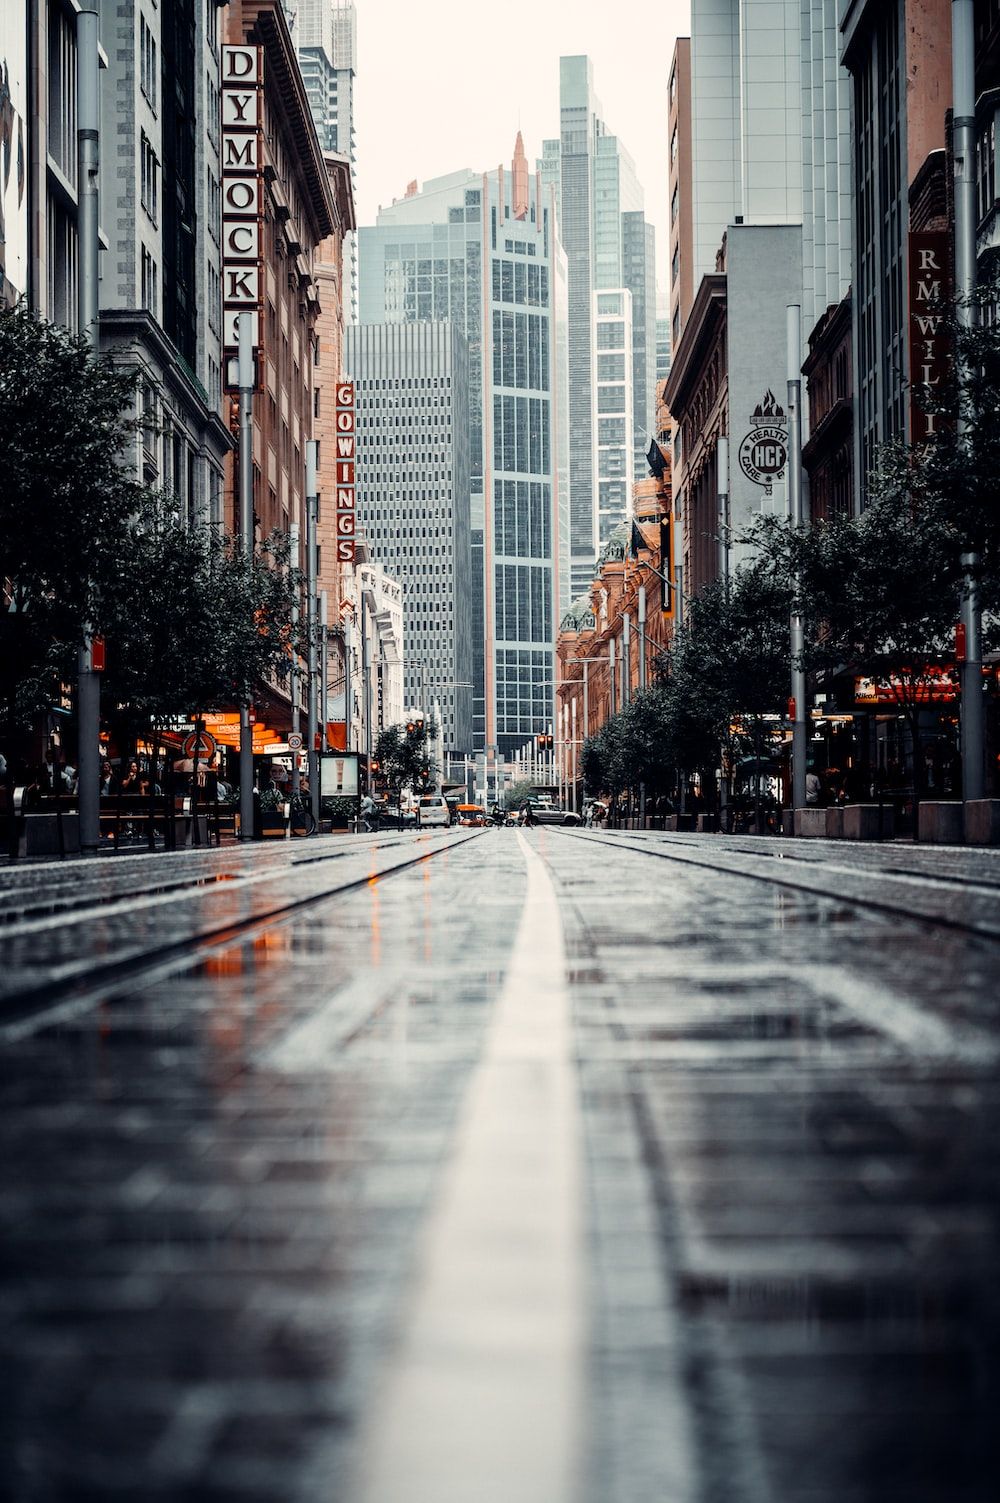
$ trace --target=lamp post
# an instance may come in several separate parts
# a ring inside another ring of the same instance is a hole
[[[317,685],[317,530],[318,518],[317,441],[310,440],[306,442],[305,491],[306,521],[306,611],[308,657],[307,720],[309,782],[311,811],[318,827],[320,814],[319,765],[317,752],[318,726]]]
[[[255,385],[253,351],[253,313],[241,312],[238,316],[238,351],[237,368],[239,400],[239,464],[240,538],[243,554],[248,561],[252,560],[254,551],[253,454],[253,397]],[[250,703],[248,699],[240,706],[239,799],[241,840],[250,840],[254,835],[253,804],[253,729],[250,718]]]
[[[99,349],[99,213],[98,194],[100,109],[99,104],[99,12],[96,0],[84,0],[77,14],[77,154],[78,176],[78,321],[80,334],[86,336],[94,355]],[[94,666],[94,644],[89,626],[78,659],[77,719],[78,725],[77,769],[80,848],[84,854],[97,852],[100,842],[100,677]]]
[[[978,317],[973,299],[977,277],[976,241],[975,120],[975,44],[973,0],[952,0],[952,52],[956,318],[962,329],[973,329]],[[982,670],[982,614],[979,580],[980,555],[972,550],[963,552],[960,559],[964,574],[961,609],[965,638],[965,657],[961,669],[961,696],[960,711],[964,802],[983,799],[985,790]],[[958,416],[958,434],[967,444],[970,426],[964,393]]]
[[[790,519],[793,529],[800,530],[804,522],[802,492],[801,450],[802,446],[801,383],[801,307],[793,303],[786,308],[788,434],[788,484]],[[802,663],[804,648],[804,621],[801,598],[800,580],[796,580],[790,619],[792,740],[792,811],[804,808],[806,804],[806,762],[808,746],[808,732],[806,698],[806,678]]]

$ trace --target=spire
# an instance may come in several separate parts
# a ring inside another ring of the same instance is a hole
[[[526,220],[529,210],[529,197],[528,184],[529,172],[522,134],[519,128],[517,135],[512,166],[512,209],[513,217],[518,220]]]

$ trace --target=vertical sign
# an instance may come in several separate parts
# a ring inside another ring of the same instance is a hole
[[[940,420],[939,415],[925,410],[926,400],[947,376],[951,355],[951,346],[946,321],[946,306],[951,296],[951,237],[947,230],[912,232],[909,237],[909,312],[911,443],[920,444],[934,437]]]
[[[263,209],[263,50],[257,46],[224,46],[222,50],[222,255],[224,350],[227,389],[236,390],[235,368],[238,345],[238,317],[241,312],[252,312],[254,325],[253,344],[258,388],[261,383],[261,314],[263,297],[262,225]]]
[[[336,387],[336,529],[338,562],[354,563],[355,557],[356,416],[355,411],[355,388],[353,382],[339,382]]]
[[[0,302],[12,304],[27,290],[28,274],[27,250],[28,236],[27,164],[26,157],[28,67],[24,4],[0,9]]]

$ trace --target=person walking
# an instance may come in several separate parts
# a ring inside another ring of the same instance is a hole
[[[521,822],[525,828],[531,828],[535,827],[537,822],[535,819],[530,801],[525,800],[521,808]]]
[[[374,827],[374,803],[370,793],[366,792],[361,798],[360,807],[360,814],[366,831],[371,832]]]

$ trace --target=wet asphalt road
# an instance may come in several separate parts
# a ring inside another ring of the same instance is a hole
[[[287,846],[5,870],[0,877],[0,1498],[15,1500],[194,1499],[294,1503],[993,1503],[1000,1477],[998,1220],[1000,865],[997,854],[692,837],[571,834],[547,827],[525,838],[512,831],[312,840]]]

